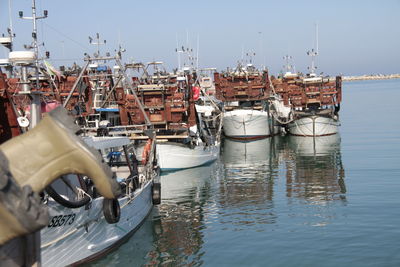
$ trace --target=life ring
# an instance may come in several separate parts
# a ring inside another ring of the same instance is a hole
[[[192,87],[193,95],[193,100],[196,101],[199,99],[200,95],[200,87],[196,86],[194,86]]]
[[[103,213],[106,220],[109,224],[114,224],[118,222],[119,222],[121,213],[120,207],[118,199],[108,199],[104,198],[103,203]]]
[[[153,183],[152,188],[152,199],[153,205],[159,205],[161,202],[161,184],[159,183]]]
[[[142,154],[142,161],[141,161],[143,165],[146,165],[150,152],[151,148],[152,140],[150,139],[148,139],[144,147]]]

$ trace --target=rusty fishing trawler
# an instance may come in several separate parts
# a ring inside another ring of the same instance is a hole
[[[280,128],[276,123],[270,112],[270,105],[268,100],[271,94],[271,88],[268,74],[268,70],[260,71],[254,67],[250,59],[250,63],[246,64],[239,62],[236,68],[232,70],[229,69],[225,72],[215,73],[214,77],[217,99],[224,102],[223,115],[223,129],[224,135],[230,138],[245,140],[269,137],[279,133]]]
[[[210,115],[214,116],[196,108],[196,102],[199,97],[199,89],[193,85],[196,79],[196,74],[188,71],[176,71],[172,73],[167,72],[163,66],[162,62],[149,62],[148,64],[136,63],[126,66],[133,70],[137,74],[133,78],[136,92],[142,102],[146,114],[157,131],[157,152],[159,159],[160,167],[162,171],[169,171],[194,167],[203,165],[215,160],[219,153],[219,137],[211,130],[215,128],[206,117]],[[139,125],[144,123],[144,117],[139,115],[135,99],[121,91],[117,91],[121,122],[122,126],[131,123]],[[130,137],[135,140],[140,140],[144,137],[139,132]]]
[[[312,62],[309,74],[305,75],[290,72],[290,65],[287,63],[286,73],[277,78],[272,78],[272,83],[275,92],[283,101],[283,105],[278,106],[274,115],[281,124],[285,127],[287,132],[293,135],[304,136],[323,136],[336,134],[340,125],[339,118],[340,103],[342,99],[342,81],[340,76],[334,77],[324,77],[315,73],[316,68],[314,62],[314,58],[318,53],[313,49],[307,53],[312,57]]]
[[[342,80],[341,76],[332,77],[320,75],[317,75],[315,60],[318,55],[318,23],[315,26],[315,47],[306,53],[311,59],[311,66],[308,67],[309,72],[305,75],[297,73],[292,73],[293,67],[290,63],[291,57],[287,55],[283,58],[286,60],[286,72],[276,79],[272,79],[272,85],[275,92],[283,102],[283,105],[276,105],[276,111],[274,115],[281,125],[285,127],[286,131],[292,135],[303,136],[311,136],[311,137],[332,135],[338,133],[338,127],[340,126],[339,115],[340,105],[342,98]]]
[[[41,119],[49,115],[45,114],[58,107],[63,106],[75,117],[75,123],[69,124],[86,144],[100,152],[99,157],[110,167],[109,178],[115,181],[121,193],[117,199],[107,199],[101,195],[87,173],[83,173],[79,168],[74,167],[74,162],[67,166],[71,173],[60,177],[42,192],[43,203],[48,206],[50,217],[48,226],[41,231],[41,250],[43,266],[63,266],[91,261],[105,254],[131,236],[147,216],[154,205],[160,203],[160,187],[154,128],[145,113],[146,124],[139,127],[126,125],[130,130],[141,131],[146,138],[134,142],[130,140],[127,132],[120,129],[115,92],[121,90],[136,96],[132,86],[132,81],[127,78],[119,53],[115,56],[108,55],[104,57],[97,53],[92,57],[85,56],[85,67],[58,72],[38,56],[37,30],[34,25],[32,51],[10,51],[8,60],[3,60],[0,72],[1,111],[2,115],[0,133],[2,142],[35,128]],[[31,18],[36,23],[37,19],[47,17],[47,10],[42,17],[36,16],[36,6],[33,0]],[[104,61],[114,61],[117,67],[113,71],[106,64],[100,65]],[[12,50],[12,44],[1,39],[3,45]],[[141,146],[142,157],[137,156]],[[4,66],[7,74],[1,71]],[[68,120],[65,114],[60,116]],[[24,19],[22,11],[19,16]],[[138,100],[137,105],[142,105]]]

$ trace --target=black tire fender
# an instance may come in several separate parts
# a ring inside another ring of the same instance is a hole
[[[57,193],[51,185],[50,185],[45,188],[46,193],[56,201],[56,202],[65,207],[73,209],[79,208],[86,205],[87,204],[91,201],[91,198],[89,196],[85,195],[84,198],[78,201],[71,201],[66,199]]]
[[[118,222],[119,222],[121,213],[121,211],[118,199],[108,199],[104,198],[103,203],[103,213],[106,220],[109,224],[114,224]]]
[[[159,205],[161,202],[161,184],[159,183],[153,183],[152,188],[152,199],[153,205]]]

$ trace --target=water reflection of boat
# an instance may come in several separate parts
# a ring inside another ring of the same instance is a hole
[[[294,152],[299,155],[304,156],[325,155],[334,153],[340,151],[340,147],[341,139],[339,134],[328,136],[324,136],[312,138],[297,136],[292,136],[288,137],[289,145]]]
[[[247,167],[251,166],[255,164],[263,164],[268,163],[269,160],[272,159],[274,151],[272,148],[274,145],[276,140],[270,139],[263,139],[247,142],[236,141],[231,139],[225,139],[223,148],[224,152],[223,155],[223,159],[225,166],[230,167]]]
[[[143,223],[139,229],[135,233],[135,238],[131,238],[124,244],[115,251],[111,253],[105,257],[87,266],[93,267],[112,266],[145,266],[149,253],[153,248],[154,236],[156,235],[157,227],[153,222],[151,214]],[[151,261],[148,265],[152,265]],[[128,257],[127,255],[132,255]]]
[[[204,227],[202,206],[204,206],[208,197],[207,188],[207,184],[214,168],[215,164],[172,172],[162,173],[161,179],[164,183],[162,193],[162,205],[158,205],[158,211],[154,210],[153,214],[147,219],[135,234],[135,238],[130,240],[119,248],[119,250],[90,266],[100,266],[129,266],[133,264],[135,266],[151,266],[168,265],[177,263],[191,265],[199,260],[195,258],[199,253],[203,243],[201,231]],[[133,255],[128,257],[125,255]]]
[[[163,185],[163,189],[161,193],[161,198],[166,201],[175,203],[181,201],[189,196],[194,197],[199,194],[200,190],[204,186],[206,182],[211,176],[212,171],[214,167],[214,164],[204,166],[172,172],[161,173],[161,180],[166,183]]]
[[[287,193],[288,197],[294,197],[309,200],[321,204],[333,200],[344,199],[344,194],[346,191],[344,180],[344,170],[341,157],[340,146],[340,135],[335,135],[312,138],[308,138],[293,136],[288,138],[291,159],[287,163],[287,175],[286,173]]]
[[[276,215],[273,209],[274,183],[276,176],[278,165],[278,158],[276,154],[276,146],[279,138],[269,138],[248,142],[240,142],[228,139],[224,139],[223,154],[224,168],[220,175],[219,180],[220,185],[217,200],[219,206],[224,207],[219,209],[219,217],[223,218],[222,222],[229,225],[233,224],[236,229],[241,229],[246,226],[259,225],[274,223],[276,219]],[[242,219],[245,214],[246,220]]]
[[[200,252],[204,242],[201,230],[204,229],[204,213],[203,208],[210,196],[209,187],[209,182],[215,164],[172,172],[163,173],[160,179],[164,182],[162,193],[162,205],[158,206],[159,215],[154,217],[153,221],[155,237],[152,250],[147,253],[147,266],[168,265],[178,263],[180,265],[191,266],[196,264],[201,256]]]

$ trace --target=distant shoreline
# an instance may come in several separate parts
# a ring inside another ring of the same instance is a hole
[[[377,80],[392,79],[396,79],[400,78],[400,74],[394,74],[386,75],[380,74],[378,75],[371,75],[353,76],[343,76],[342,79],[344,81],[352,81],[369,80]]]

